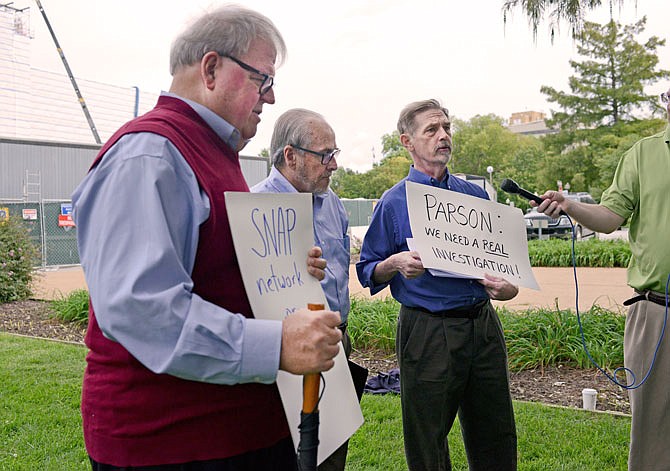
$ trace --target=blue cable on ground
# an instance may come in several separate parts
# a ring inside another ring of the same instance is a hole
[[[668,294],[670,282],[670,273],[668,276],[665,288],[665,315],[663,325],[656,348],[655,349],[651,363],[647,372],[641,382],[636,385],[636,376],[629,368],[623,367],[619,367],[614,370],[612,375],[608,374],[592,357],[586,344],[584,333],[581,321],[578,302],[579,298],[579,293],[576,266],[575,241],[575,226],[570,219],[572,230],[572,254],[573,270],[575,286],[575,305],[577,318],[583,347],[586,354],[593,365],[605,376],[613,383],[625,389],[637,389],[645,383],[651,372],[655,363],[657,354],[664,336],[668,315]],[[630,374],[632,381],[630,384],[625,384],[619,381],[616,377],[619,372]]]

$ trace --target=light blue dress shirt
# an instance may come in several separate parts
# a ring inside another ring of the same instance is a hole
[[[105,336],[120,343],[142,364],[155,373],[165,373],[186,379],[222,384],[255,382],[270,383],[275,381],[280,359],[282,325],[280,321],[249,319],[206,301],[194,293],[191,273],[194,266],[200,227],[209,217],[210,203],[187,162],[174,145],[164,137],[151,133],[126,134],[110,148],[103,159],[81,182],[72,197],[80,257],[98,323]],[[194,102],[183,99],[234,149],[239,141],[239,132],[212,111]]]
[[[349,287],[348,289],[350,256],[350,239],[348,235],[348,216],[341,201],[329,187],[326,193],[318,194],[313,194],[313,220],[315,245],[322,247],[323,257],[327,262],[326,275],[321,283],[331,310],[340,312],[342,322],[346,322],[350,308]],[[273,166],[268,177],[251,188],[251,192],[262,193],[298,193],[291,183]]]

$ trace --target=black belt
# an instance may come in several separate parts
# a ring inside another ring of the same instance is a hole
[[[485,300],[472,305],[452,309],[437,311],[433,311],[420,307],[413,307],[407,306],[408,308],[417,310],[437,317],[456,318],[461,318],[474,319],[478,318],[484,307],[488,304],[489,300]]]
[[[643,300],[646,300],[665,307],[666,305],[666,299],[665,295],[658,294],[652,291],[647,290],[643,292],[635,291],[639,294],[623,302],[623,306],[628,306]]]

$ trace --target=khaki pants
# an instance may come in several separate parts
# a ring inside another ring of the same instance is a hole
[[[631,437],[628,470],[633,471],[670,471],[670,325],[666,325],[666,329],[651,372],[645,383],[638,388],[628,390],[632,414]],[[662,329],[665,317],[665,307],[648,301],[640,301],[631,306],[626,321],[624,341],[624,365],[634,373],[637,385],[641,382],[649,370]],[[632,377],[628,373],[628,383],[632,384]]]

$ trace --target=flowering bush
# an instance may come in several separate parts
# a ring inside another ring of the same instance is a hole
[[[0,303],[26,299],[32,294],[31,286],[34,260],[37,253],[37,249],[30,240],[27,230],[12,218],[6,221],[0,221]]]

